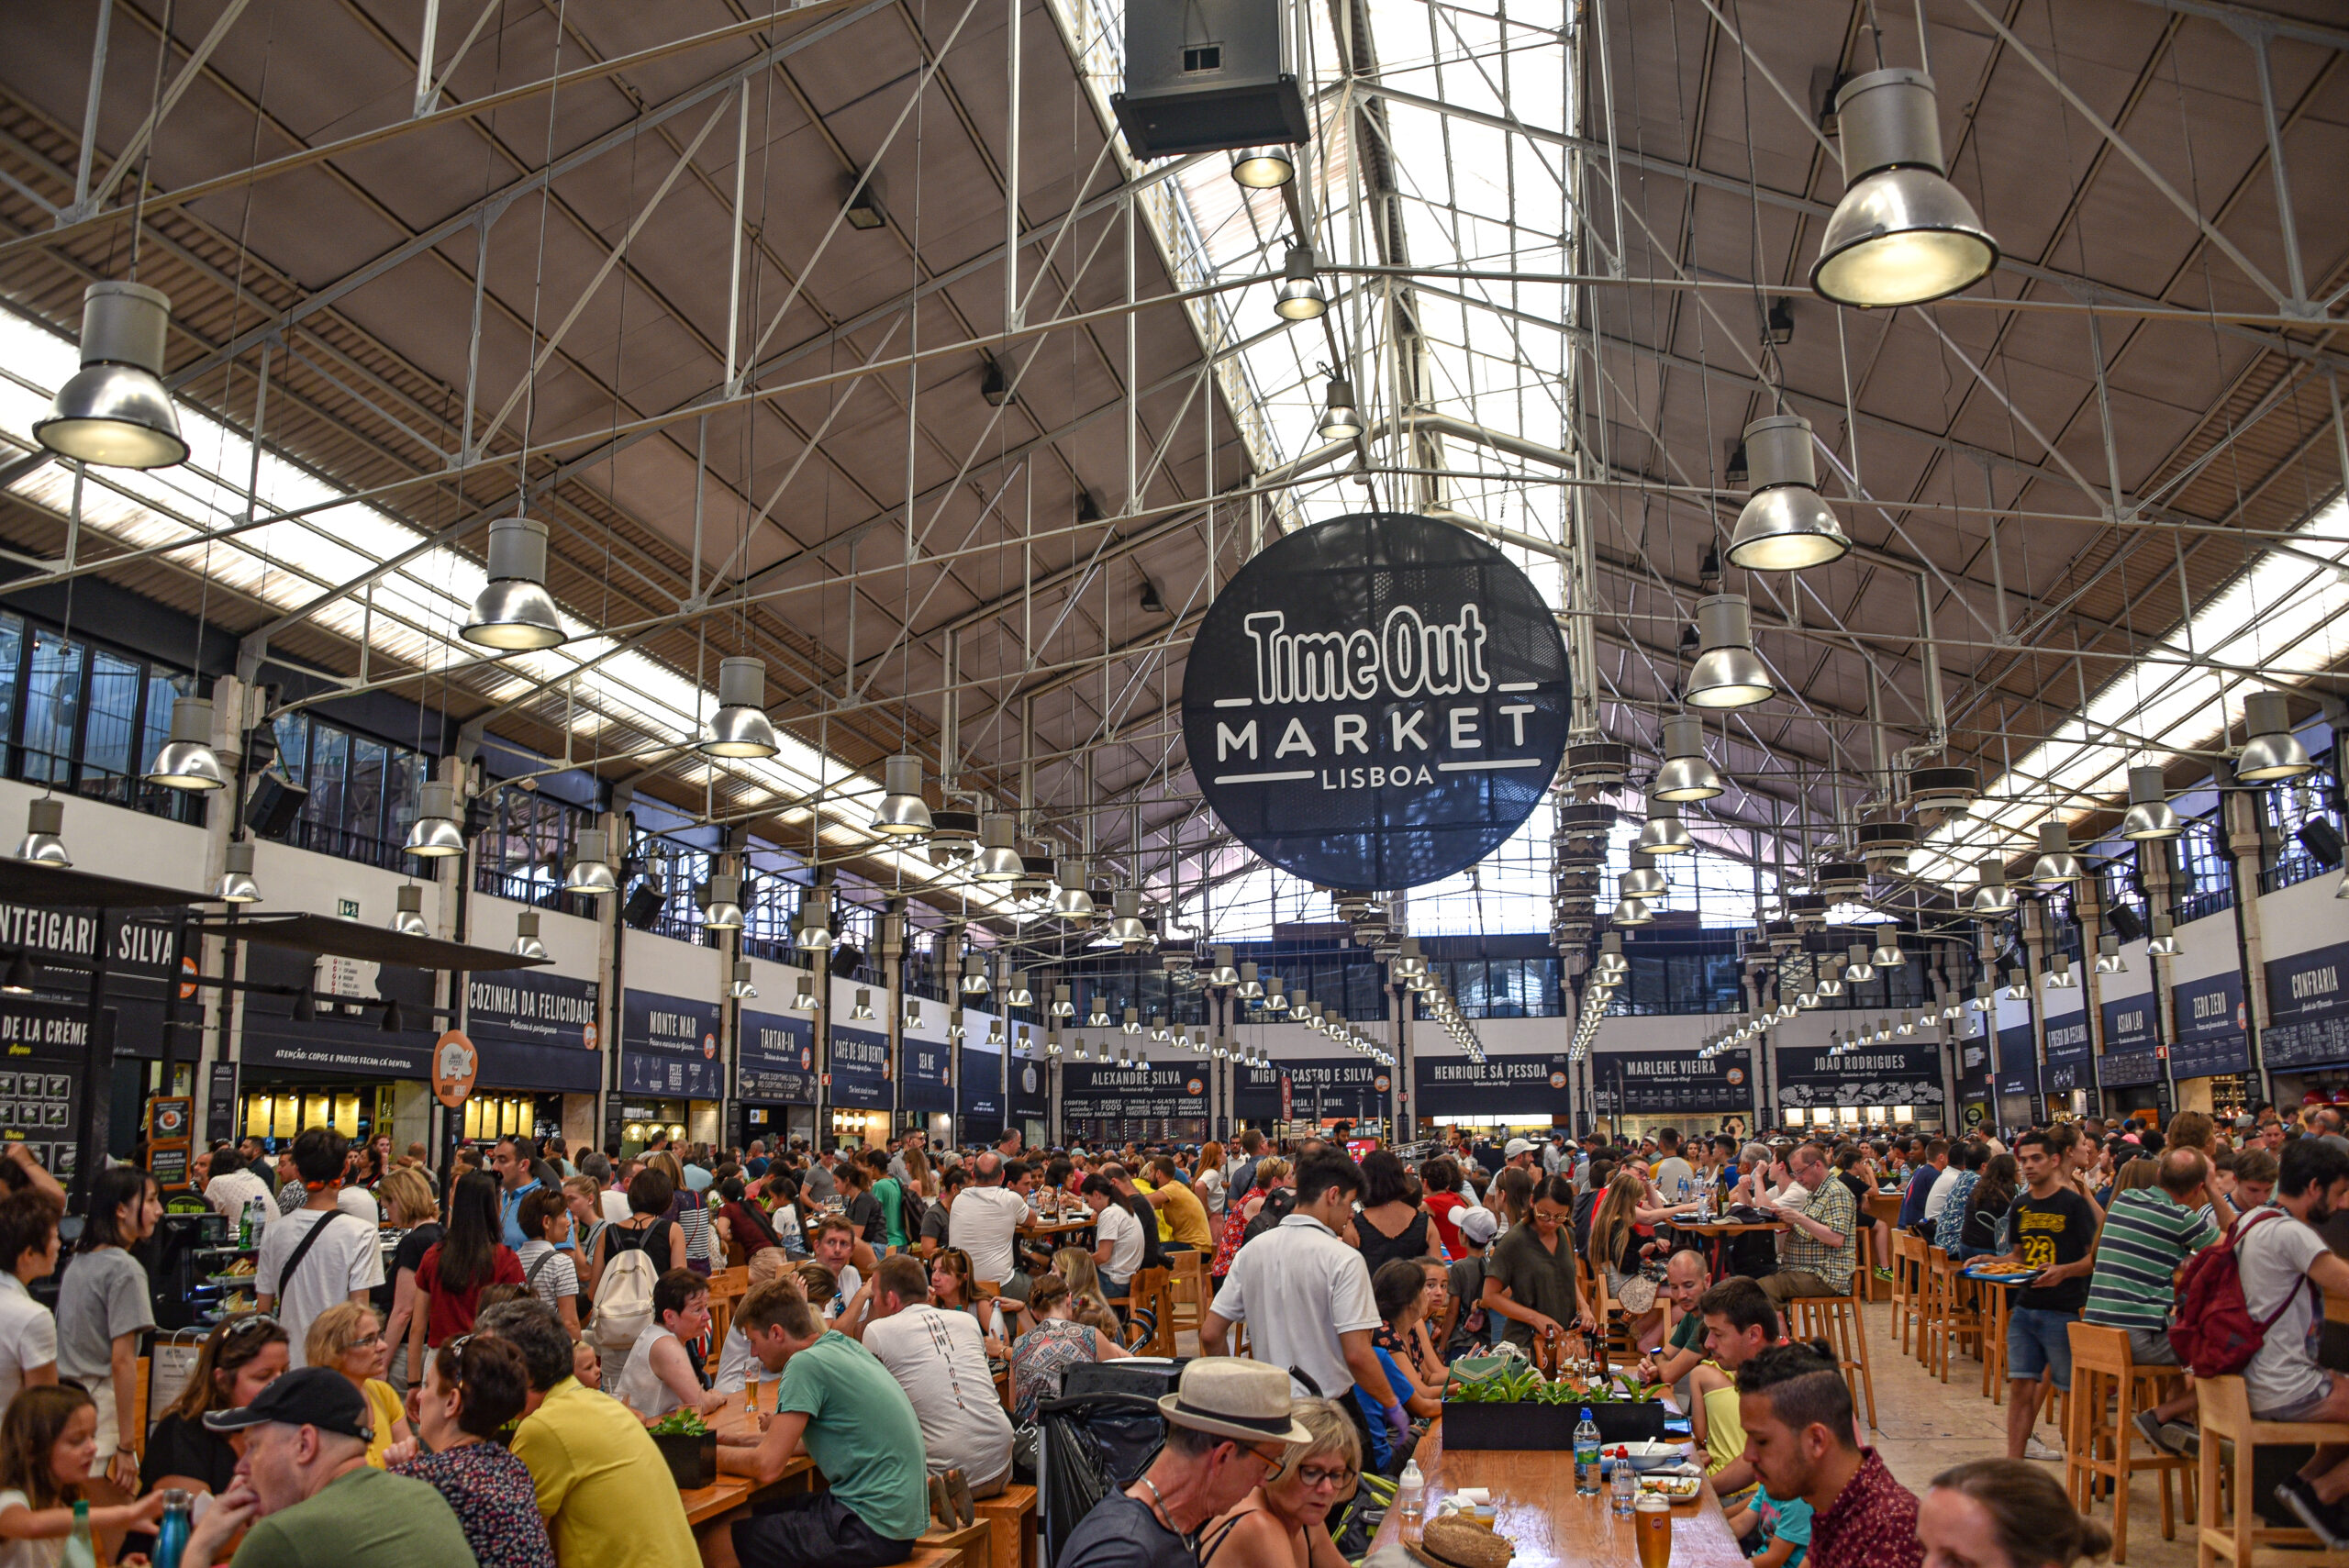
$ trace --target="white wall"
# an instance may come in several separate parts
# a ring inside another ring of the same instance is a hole
[[[552,962],[547,972],[592,982],[600,982],[600,931],[596,922],[554,911],[541,909],[475,893],[469,899],[470,939],[475,945],[502,949],[511,945],[517,928],[517,916],[527,911],[539,914],[540,939]]]
[[[207,866],[206,829],[70,795],[64,796],[62,838],[77,870],[193,892],[208,892],[218,875],[217,868]],[[39,787],[0,780],[0,852],[11,852],[24,833],[28,803],[42,794]]]

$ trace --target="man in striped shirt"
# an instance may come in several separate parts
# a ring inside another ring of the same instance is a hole
[[[2205,1207],[2210,1164],[2199,1150],[2181,1146],[2162,1155],[2154,1186],[2117,1193],[2105,1218],[2083,1317],[2086,1322],[2127,1330],[2133,1360],[2137,1365],[2177,1365],[2177,1354],[2166,1337],[2176,1273],[2190,1255],[2216,1242],[2221,1232]],[[2170,1453],[2194,1453],[2199,1440],[2180,1419],[2196,1406],[2190,1387],[2156,1407],[2137,1414],[2134,1425],[2155,1447]]]

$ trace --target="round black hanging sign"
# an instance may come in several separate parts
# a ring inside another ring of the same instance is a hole
[[[1464,528],[1412,514],[1370,513],[1335,517],[1275,541],[1236,574],[1204,617],[1186,661],[1182,703],[1189,766],[1208,806],[1234,835],[1264,859],[1298,876],[1333,889],[1395,890],[1436,882],[1487,856],[1526,819],[1553,781],[1565,748],[1570,692],[1565,651],[1553,612],[1521,570],[1492,545]]]

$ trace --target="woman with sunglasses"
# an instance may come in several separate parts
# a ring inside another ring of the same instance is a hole
[[[248,1407],[268,1385],[288,1369],[289,1361],[287,1330],[272,1317],[253,1314],[223,1322],[207,1336],[180,1396],[154,1423],[149,1434],[139,1478],[141,1496],[167,1488],[219,1496],[233,1481],[243,1434],[232,1438],[210,1431],[202,1421],[206,1413]],[[135,1534],[124,1542],[123,1552],[151,1551],[151,1536]]]
[[[367,1464],[383,1469],[386,1451],[410,1436],[402,1396],[381,1376],[387,1368],[391,1354],[381,1317],[368,1305],[345,1302],[328,1308],[311,1323],[306,1338],[306,1364],[333,1368],[356,1386],[371,1410],[374,1430],[366,1453]]]
[[[1244,1501],[1203,1530],[1197,1555],[1201,1568],[1348,1568],[1335,1543],[1328,1522],[1334,1507],[1352,1497],[1360,1473],[1361,1453],[1355,1425],[1339,1407],[1328,1400],[1300,1399],[1292,1406],[1292,1418],[1313,1435],[1310,1443],[1290,1450],[1287,1466],[1258,1486]]]

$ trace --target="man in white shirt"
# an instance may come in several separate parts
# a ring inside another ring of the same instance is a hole
[[[928,1470],[934,1476],[960,1470],[974,1497],[998,1495],[1010,1478],[1013,1430],[996,1387],[976,1318],[969,1312],[941,1310],[931,1303],[929,1271],[922,1260],[902,1253],[883,1261],[875,1272],[870,1318],[863,1329],[863,1343],[895,1376],[912,1404],[921,1429]]]
[[[1696,1170],[1682,1154],[1681,1136],[1676,1129],[1666,1128],[1659,1130],[1657,1137],[1660,1157],[1655,1165],[1653,1185],[1655,1194],[1666,1204],[1684,1202],[1696,1195]]]
[[[1141,1266],[1146,1248],[1140,1219],[1122,1199],[1109,1177],[1097,1173],[1086,1177],[1080,1193],[1095,1216],[1097,1243],[1093,1254],[1100,1274],[1105,1296],[1113,1302],[1127,1299],[1132,1276]]]
[[[309,1196],[305,1204],[269,1225],[260,1242],[255,1285],[258,1310],[274,1315],[288,1333],[290,1367],[306,1365],[304,1343],[311,1322],[328,1307],[344,1300],[363,1304],[384,1280],[377,1228],[339,1207],[349,1140],[330,1128],[315,1126],[303,1130],[293,1142],[292,1162]]]
[[[1924,1218],[1928,1224],[1937,1224],[1956,1186],[1964,1169],[1955,1162],[1946,1160],[1928,1193],[1924,1207]]]
[[[270,1184],[248,1167],[242,1154],[236,1149],[221,1149],[212,1153],[210,1176],[202,1190],[206,1202],[227,1219],[232,1232],[239,1227],[253,1199],[262,1199],[262,1221],[277,1217]]]
[[[1364,1184],[1358,1166],[1341,1149],[1325,1149],[1300,1159],[1296,1173],[1297,1207],[1273,1229],[1249,1241],[1235,1254],[1223,1288],[1202,1317],[1198,1345],[1201,1356],[1223,1356],[1229,1327],[1241,1321],[1249,1324],[1252,1358],[1304,1375],[1312,1385],[1305,1392],[1337,1400],[1349,1410],[1358,1406],[1345,1396],[1358,1384],[1373,1392],[1395,1442],[1408,1431],[1408,1416],[1396,1401],[1371,1340],[1380,1319],[1363,1254],[1339,1238],[1337,1229],[1349,1223]]]
[[[45,1192],[27,1188],[0,1200],[0,1409],[23,1387],[57,1384],[58,1329],[50,1310],[31,1297],[28,1284],[55,1272],[61,1251],[58,1225],[62,1205]]]
[[[976,1280],[999,1285],[1003,1295],[1025,1302],[1031,1281],[1018,1268],[1016,1236],[1032,1230],[1033,1220],[1026,1202],[1003,1185],[1005,1160],[992,1150],[972,1161],[972,1181],[952,1204],[949,1222],[949,1245],[969,1254]]]
[[[2254,1320],[2267,1323],[2262,1344],[2243,1373],[2251,1415],[2260,1420],[2318,1423],[2349,1422],[2349,1375],[2320,1366],[2315,1357],[2325,1319],[2322,1292],[2349,1295],[2349,1262],[2332,1251],[2319,1229],[2338,1212],[2349,1212],[2349,1155],[2315,1139],[2303,1138],[2286,1144],[2272,1206],[2243,1215],[2232,1230],[2245,1307]],[[2275,1496],[2332,1550],[2349,1549],[2349,1445],[2321,1445],[2299,1472],[2275,1487]]]

